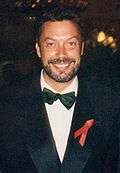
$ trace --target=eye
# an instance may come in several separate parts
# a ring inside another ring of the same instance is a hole
[[[77,47],[78,43],[78,40],[70,40],[66,42],[66,48],[69,49],[75,49],[73,48]]]
[[[74,41],[70,41],[72,42],[68,42],[69,46],[76,46],[77,43]]]
[[[51,41],[49,41],[45,43],[45,47],[50,49],[51,48],[55,48],[56,45],[55,42]]]

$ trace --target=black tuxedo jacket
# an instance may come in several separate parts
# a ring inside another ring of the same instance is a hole
[[[39,79],[39,75],[34,78],[29,79],[29,81],[24,79],[21,84],[17,85],[12,85],[5,88],[1,90],[0,97],[0,169],[2,173],[116,173],[118,165],[118,128],[119,124],[118,117],[118,104],[111,87],[110,86],[109,82],[105,81],[101,82],[95,79],[80,78],[79,83],[79,89],[74,112],[72,123],[67,146],[66,151],[64,157],[63,163],[60,162],[56,149],[55,142],[53,138],[48,119],[46,110],[41,96],[41,92]],[[94,119],[95,123],[90,129],[83,147],[79,143],[79,139],[74,139],[74,132],[81,127],[88,119]]]

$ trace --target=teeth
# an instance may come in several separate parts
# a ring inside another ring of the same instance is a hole
[[[60,68],[63,68],[68,66],[70,64],[56,64],[54,65]]]
[[[67,64],[56,64],[57,67],[62,67],[60,68],[64,67],[67,67],[69,65]]]

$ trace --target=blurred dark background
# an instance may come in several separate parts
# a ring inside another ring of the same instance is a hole
[[[39,61],[34,48],[35,42],[34,22],[35,19],[32,13],[28,13],[29,10],[36,8],[37,5],[41,3],[45,4],[46,1],[34,0],[5,0],[1,0],[0,5],[0,82],[1,87],[5,81],[13,82],[13,80],[22,80],[23,76],[28,76],[36,70],[40,66]],[[85,23],[87,27],[85,29],[85,44],[86,46],[83,60],[82,61],[82,71],[86,78],[90,74],[94,75],[97,74],[100,79],[106,77],[113,77],[116,81],[119,77],[120,71],[120,8],[120,0],[102,0],[84,1],[84,0],[80,2],[82,2],[85,9],[82,15]]]

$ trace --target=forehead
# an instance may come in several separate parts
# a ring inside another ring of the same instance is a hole
[[[71,37],[78,36],[80,35],[80,32],[78,28],[77,24],[76,24],[71,21],[67,20],[62,20],[64,21],[48,21],[43,24],[42,28],[41,37],[69,37],[67,38]]]

